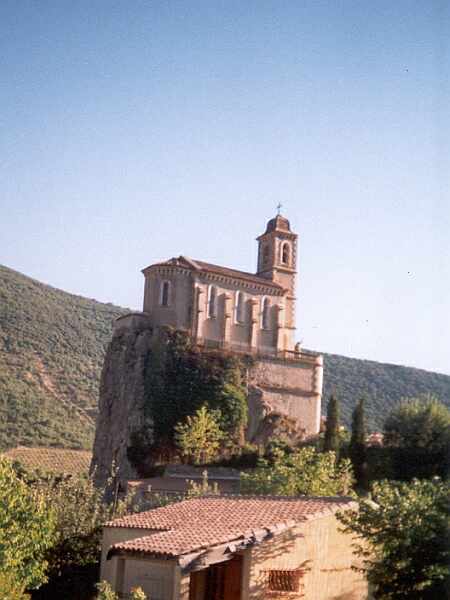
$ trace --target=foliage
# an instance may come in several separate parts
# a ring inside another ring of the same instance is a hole
[[[247,409],[244,388],[245,373],[247,358],[221,352],[201,351],[193,344],[187,334],[180,331],[167,329],[164,336],[156,343],[147,360],[145,416],[154,422],[154,451],[161,454],[164,449],[169,453],[175,449],[174,434],[176,425],[195,413],[203,406],[214,412],[218,423],[227,435],[227,439],[238,441],[247,418]],[[135,440],[145,437],[145,430],[135,435]],[[138,443],[132,450],[134,456],[139,455]]]
[[[0,572],[0,600],[29,600],[30,596],[24,592],[24,584],[17,582],[17,576],[11,573]]]
[[[190,462],[194,464],[206,464],[212,461],[218,454],[223,434],[217,422],[215,415],[204,406],[196,411],[195,416],[187,416],[185,422],[177,424],[175,428],[175,441],[182,455]]]
[[[220,493],[217,481],[216,483],[210,484],[208,478],[208,473],[206,469],[202,473],[202,480],[200,484],[192,480],[188,480],[188,490],[186,495],[186,499],[196,498],[208,495],[217,495]]]
[[[102,581],[97,584],[98,595],[97,596],[97,600],[118,600],[118,596],[113,590],[108,582]]]
[[[365,417],[364,400],[361,399],[353,411],[352,420],[352,429],[349,447],[349,454],[351,459],[356,480],[360,485],[365,486],[366,482],[367,472],[366,441],[366,424]]]
[[[368,399],[366,407],[367,426],[370,431],[381,431],[387,414],[399,403],[405,398],[417,397],[423,394],[432,394],[441,399],[444,404],[450,407],[450,376],[409,367],[366,360],[357,359],[331,354],[324,354],[324,384],[323,397],[327,398],[337,389],[339,393],[342,423],[350,429],[352,412],[360,398],[364,397]]]
[[[85,586],[87,595],[97,574],[101,542],[102,527],[105,522],[130,510],[131,497],[115,503],[105,503],[104,498],[104,490],[95,487],[91,479],[83,476],[76,477],[58,478],[54,476],[49,476],[33,484],[45,498],[47,504],[53,508],[56,521],[56,539],[47,554],[49,582],[42,590],[42,598],[67,597],[81,586]]]
[[[141,587],[136,587],[138,588],[132,588],[131,591],[130,596],[130,600],[151,600],[145,594]]]
[[[391,462],[394,478],[408,480],[414,477],[431,477],[436,475],[447,476],[449,471],[450,451],[450,410],[433,396],[422,396],[424,397],[406,400],[393,410],[386,420],[384,431],[384,442],[390,452]]]
[[[20,445],[60,446],[78,448],[90,448],[94,432],[100,373],[106,346],[111,334],[113,320],[126,312],[122,309],[69,294],[33,280],[0,265],[0,449]]]
[[[42,494],[35,490],[29,489],[25,482],[21,481],[17,476],[8,460],[0,456],[0,572],[4,578],[13,577],[27,589],[37,588],[46,581],[47,560],[45,558],[45,553],[55,539],[55,522],[53,511],[48,507]]]
[[[384,481],[374,484],[371,498],[360,501],[359,510],[352,510],[338,515],[345,527],[346,531],[357,535],[356,548],[357,553],[363,560],[363,566],[374,589],[375,597],[382,600],[429,600],[448,597],[445,590],[450,581],[449,485],[437,480],[414,480],[410,483],[396,483]]]
[[[275,449],[272,461],[265,459],[260,460],[258,467],[251,471],[241,474],[241,493],[268,495],[300,495],[329,496],[350,494],[352,482],[352,474],[350,461],[344,460],[338,463],[336,456],[333,452],[320,453],[314,447],[305,447],[288,454]]]
[[[327,409],[327,416],[324,440],[324,451],[334,451],[338,457],[339,456],[340,440],[340,427],[339,406],[339,402],[335,395],[331,395]]]
[[[112,589],[109,583],[105,581],[101,581],[97,586],[98,593],[97,600],[118,600],[118,596]],[[151,600],[144,592],[141,587],[139,587],[130,589],[129,600]]]
[[[392,410],[384,424],[384,441],[387,445],[398,447],[425,448],[431,452],[441,451],[447,448],[450,440],[450,410],[433,396],[428,395],[420,398],[405,400]]]

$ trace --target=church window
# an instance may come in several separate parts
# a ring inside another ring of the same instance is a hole
[[[265,297],[262,301],[261,314],[261,328],[264,329],[269,329],[270,322],[269,321],[270,302],[269,298]]]
[[[171,285],[169,281],[164,281],[161,283],[160,294],[160,305],[165,306],[169,306],[170,302],[170,291]]]
[[[211,318],[215,318],[217,315],[217,290],[216,286],[209,286],[208,295],[208,317]]]
[[[284,242],[282,246],[281,251],[281,262],[286,265],[290,265],[290,246],[288,242]]]
[[[237,293],[236,291],[235,304],[235,317],[236,323],[243,323],[244,321],[244,296],[242,292],[238,291]]]

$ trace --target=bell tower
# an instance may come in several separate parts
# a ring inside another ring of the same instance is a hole
[[[266,231],[256,239],[259,243],[258,254],[258,263],[257,274],[278,283],[286,290],[283,325],[287,330],[295,330],[295,286],[296,282],[297,246],[298,235],[291,231],[289,220],[279,214],[267,223]]]

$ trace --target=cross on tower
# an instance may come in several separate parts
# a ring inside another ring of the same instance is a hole
[[[281,213],[282,204],[280,202],[277,206],[277,212],[278,210],[277,214],[280,215]]]

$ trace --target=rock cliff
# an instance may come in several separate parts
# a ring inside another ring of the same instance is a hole
[[[168,330],[153,332],[144,319],[131,315],[123,318],[121,326],[117,327],[106,354],[100,385],[99,414],[97,422],[91,470],[98,485],[105,485],[109,479],[112,487],[125,480],[145,476],[154,463],[173,460],[174,445],[173,436],[174,425],[203,405],[215,410],[230,442],[242,443],[242,427],[246,424],[246,440],[263,446],[272,435],[296,441],[317,434],[320,417],[320,393],[318,389],[316,359],[285,360],[266,357],[255,357],[223,351],[202,350],[192,345],[186,333]]]
[[[151,355],[152,331],[148,329],[127,329],[114,336],[107,351],[101,377],[99,404],[99,413],[97,421],[91,469],[97,484],[104,485],[114,472],[117,481],[138,477],[136,469],[130,462],[127,451],[134,432],[141,431],[144,417],[145,391],[145,374]],[[151,420],[147,418],[147,427],[149,442],[151,442],[153,428]]]

